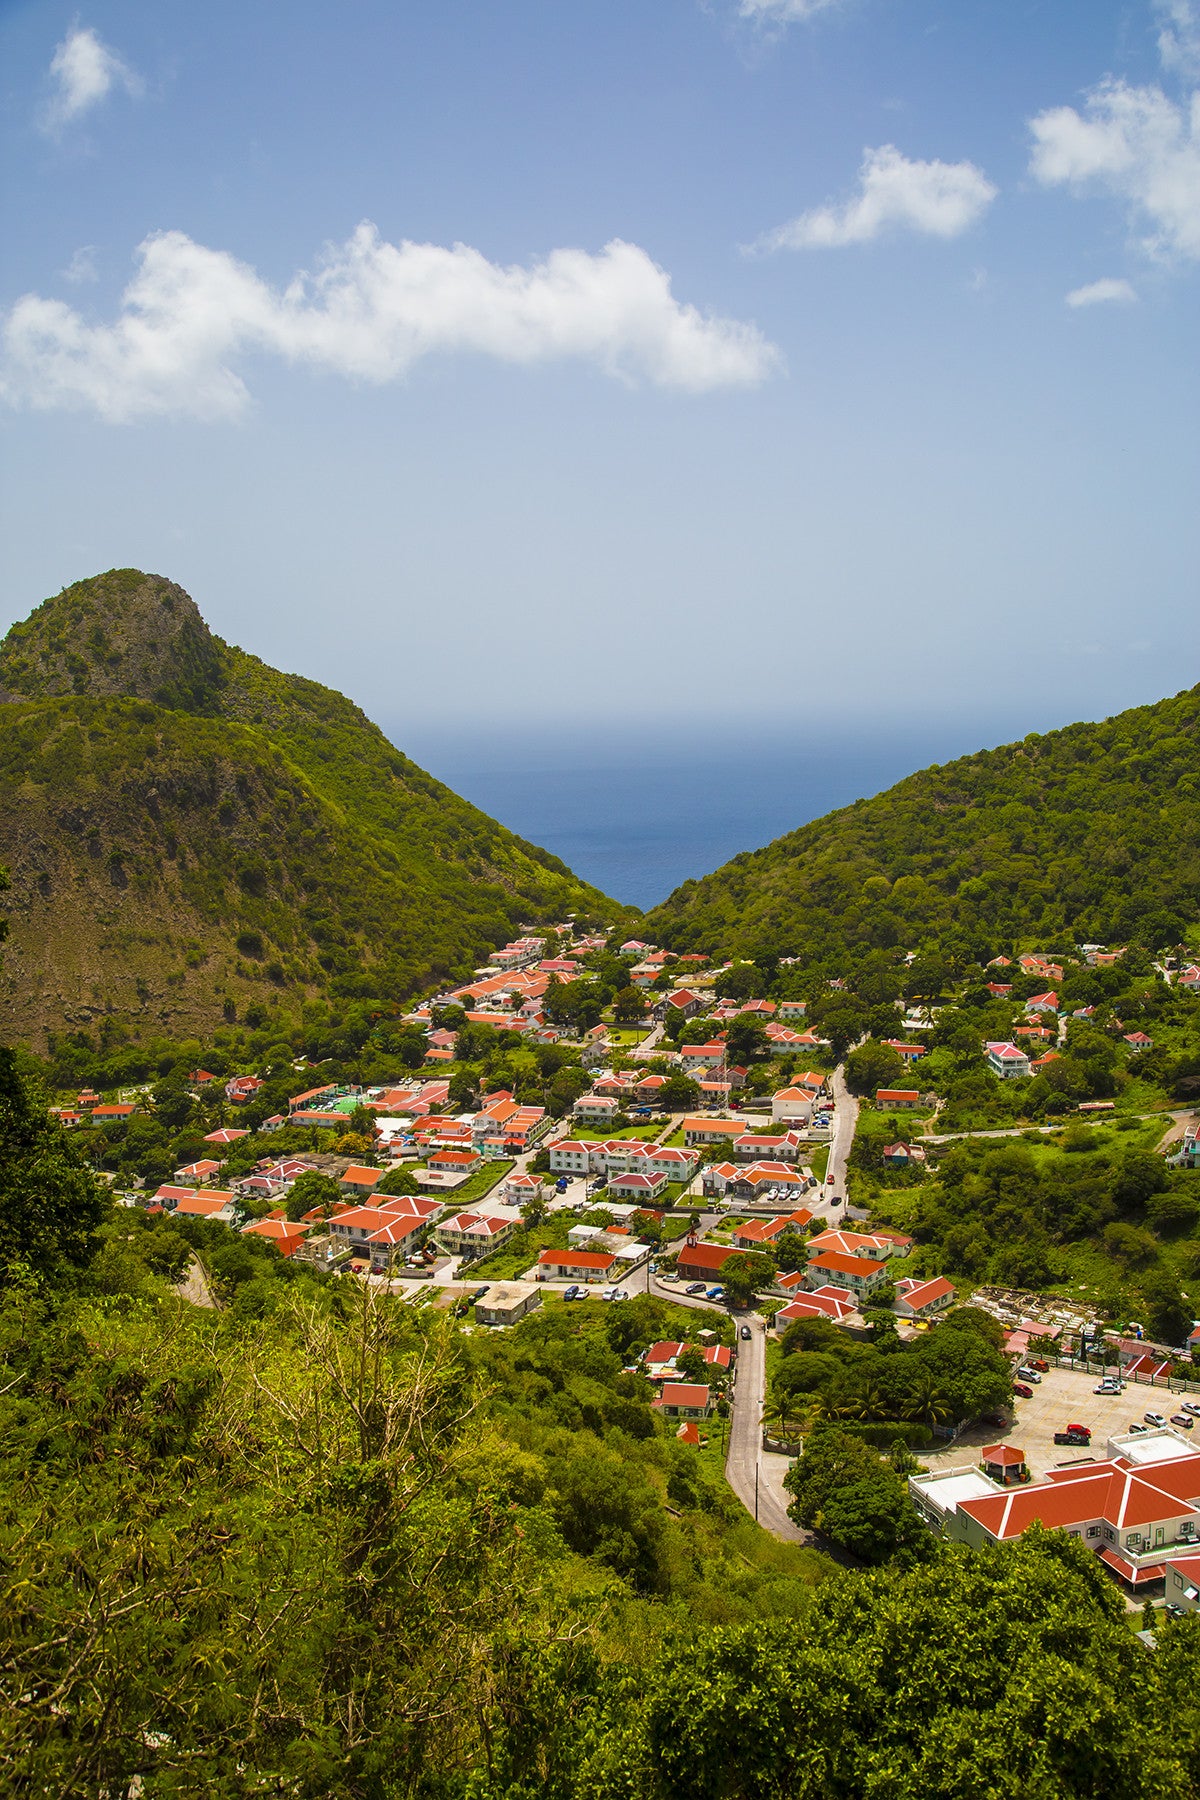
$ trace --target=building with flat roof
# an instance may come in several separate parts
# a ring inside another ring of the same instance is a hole
[[[479,1323],[497,1326],[510,1325],[542,1305],[542,1292],[535,1282],[512,1282],[492,1285],[485,1296],[475,1303],[475,1317]]]

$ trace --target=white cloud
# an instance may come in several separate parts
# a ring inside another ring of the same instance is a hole
[[[1130,303],[1137,300],[1137,292],[1128,280],[1117,278],[1102,278],[1071,291],[1065,297],[1065,304],[1073,308],[1085,307],[1106,303]]]
[[[140,79],[119,56],[102,42],[94,30],[76,26],[58,46],[50,66],[50,75],[56,87],[43,116],[43,128],[53,134],[79,118],[106,98],[115,86],[136,97],[143,91]]]
[[[1150,225],[1141,245],[1151,256],[1200,258],[1200,92],[1192,95],[1190,105],[1176,104],[1158,86],[1135,87],[1111,78],[1089,93],[1083,113],[1067,105],[1048,110],[1031,121],[1034,144],[1030,170],[1044,186],[1065,185],[1082,191],[1091,184],[1124,199],[1132,216]]]
[[[329,249],[316,273],[300,272],[283,291],[272,288],[248,265],[174,231],[151,236],[139,248],[139,266],[113,323],[91,324],[64,302],[27,294],[3,320],[4,394],[13,404],[93,410],[110,422],[163,413],[210,418],[234,417],[248,405],[248,390],[235,365],[244,356],[262,352],[376,384],[397,380],[422,358],[437,353],[474,353],[521,365],[567,357],[588,360],[618,379],[693,392],[759,383],[780,365],[779,352],[751,325],[706,315],[672,297],[669,276],[638,246],[615,240],[597,254],[562,248],[529,267],[501,267],[466,245],[389,244],[366,222],[343,245]]]
[[[758,247],[768,249],[837,247],[871,241],[890,228],[906,229],[946,239],[960,235],[982,216],[999,191],[973,162],[910,161],[892,144],[864,151],[858,194],[840,206],[828,205],[807,212],[765,236]]]
[[[1189,77],[1200,74],[1200,14],[1193,0],[1156,0],[1155,9],[1162,23],[1157,42],[1160,58],[1165,69]]]
[[[844,4],[846,0],[740,0],[739,16],[764,22],[789,23],[805,21],[820,13]]]
[[[87,245],[76,249],[68,265],[62,272],[63,279],[74,285],[95,282],[98,278],[98,272],[95,246]]]

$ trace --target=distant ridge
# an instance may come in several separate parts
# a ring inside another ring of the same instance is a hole
[[[65,589],[8,632],[0,653],[0,861],[9,868],[11,937],[0,970],[5,1037],[41,1046],[49,1034],[111,1021],[128,1029],[202,1035],[227,1019],[322,998],[392,1007],[421,987],[474,967],[525,920],[551,922],[569,912],[615,920],[627,911],[578,879],[557,859],[511,833],[411,762],[346,697],[313,681],[282,673],[211,634],[193,600],[175,582],[135,570],[113,570]]]
[[[918,772],[870,800],[844,807],[752,853],[743,853],[701,880],[685,882],[643,920],[641,934],[680,951],[793,954],[828,962],[872,948],[938,946],[943,953],[984,958],[1019,940],[1172,943],[1200,922],[1200,686],[1168,699],[1121,713],[1098,724],[1078,724]]]

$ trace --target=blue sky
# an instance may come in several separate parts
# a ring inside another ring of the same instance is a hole
[[[10,4],[0,7],[3,194],[1,628],[74,578],[131,563],[181,580],[221,635],[351,693],[402,742],[467,726],[595,738],[644,729],[812,732],[866,718],[877,728],[950,720],[979,743],[1158,697],[1196,679],[1200,146],[1187,109],[1200,77],[1200,8],[1181,0],[617,0],[492,4],[94,4]]]

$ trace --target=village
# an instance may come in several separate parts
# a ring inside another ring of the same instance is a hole
[[[805,1024],[806,1000],[719,998],[709,961],[631,940],[617,946],[632,990],[597,1020],[563,1018],[562,994],[586,996],[589,958],[615,948],[564,923],[547,939],[531,931],[506,945],[466,984],[431,995],[403,1019],[424,1036],[424,1066],[383,1085],[315,1081],[253,1127],[225,1123],[205,1135],[205,1153],[150,1191],[124,1193],[123,1202],[179,1218],[216,1222],[327,1273],[352,1274],[412,1304],[452,1305],[468,1329],[509,1328],[542,1306],[625,1301],[644,1294],[698,1309],[696,1340],[655,1341],[637,1359],[679,1441],[699,1447],[719,1417],[729,1438],[727,1477],[741,1499],[778,1535],[793,1535],[783,1485],[789,1458],[763,1429],[773,1349],[797,1321],[821,1321],[868,1342],[885,1318],[903,1341],[928,1333],[962,1296],[948,1273],[912,1270],[913,1239],[851,1204],[848,1164],[862,1107],[897,1124],[880,1155],[895,1169],[919,1169],[928,1152],[904,1120],[917,1113],[932,1144],[939,1099],[919,1082],[933,1012],[914,1006],[884,1047],[917,1082],[852,1094],[828,1042]],[[986,1419],[959,1419],[908,1484],[919,1514],[936,1533],[962,1542],[1006,1541],[1037,1521],[1083,1536],[1130,1595],[1160,1586],[1171,1604],[1195,1606],[1200,1585],[1200,1458],[1187,1438],[1200,1411],[1178,1360],[1200,1346],[1200,1326],[1182,1348],[1103,1334],[1086,1304],[1048,1306],[1043,1296],[977,1288],[970,1300],[998,1321],[1013,1368],[1011,1406]],[[471,1109],[452,1104],[459,1036],[483,1026],[518,1041],[565,1046],[582,1079],[561,1115],[496,1087]],[[1073,1023],[1094,1009],[1060,1013],[1054,985],[1027,996],[1009,1037],[981,1042],[995,1083],[1031,1078],[1063,1053]],[[118,1130],[146,1104],[138,1094],[110,1102],[87,1090],[58,1112],[63,1125]],[[253,1104],[264,1077],[192,1069],[187,1082],[197,1096],[219,1089],[232,1116]],[[988,965],[990,998],[1008,1000],[1014,974],[1060,984],[1062,964],[1031,955]],[[332,1147],[353,1127],[362,1151],[270,1154],[272,1137],[304,1127]],[[757,1051],[783,1078],[765,1093],[756,1061],[738,1056],[749,1023]],[[741,1321],[732,1344],[717,1343],[702,1320],[716,1309]],[[1195,1119],[1183,1124],[1171,1161],[1193,1167],[1198,1156]],[[1130,1418],[1126,1386],[1165,1390],[1141,1421]],[[226,1162],[255,1138],[264,1150],[250,1169],[225,1179]],[[1200,970],[1184,966],[1175,976],[1182,991],[1200,989]],[[1127,1033],[1131,1053],[1152,1047],[1147,1033]],[[1111,1102],[1081,1102],[1079,1113],[1103,1113]],[[984,1442],[989,1424],[1009,1431],[1003,1441]],[[1120,954],[1084,946],[1089,963]],[[322,1183],[319,1200],[301,1205],[315,1177]]]

